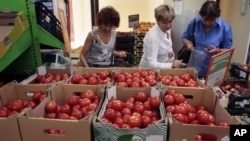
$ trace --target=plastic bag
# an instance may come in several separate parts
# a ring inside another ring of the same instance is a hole
[[[202,65],[203,65],[205,60],[207,56],[207,54],[203,51],[195,49],[192,49],[188,64],[187,63],[187,67],[193,67],[197,70],[198,74],[201,69]]]

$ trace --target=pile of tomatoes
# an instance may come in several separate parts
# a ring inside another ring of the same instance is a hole
[[[40,91],[34,91],[33,95],[31,99],[32,100],[25,100],[17,99],[7,102],[4,106],[0,107],[0,117],[7,117],[16,115],[23,111],[24,109],[29,107],[33,109],[43,100],[46,98],[46,94],[44,92]]]
[[[75,96],[75,95],[68,98],[63,105],[59,105],[54,101],[53,100],[46,103],[45,108],[46,113],[45,118],[56,119],[63,119],[74,120],[78,120],[87,116],[98,108],[100,101],[100,96],[97,96],[93,91],[89,89],[84,92],[80,93],[80,95],[79,96]]]
[[[106,109],[102,118],[101,119],[102,122],[110,124],[117,128],[146,128],[149,124],[153,124],[158,121],[161,117],[159,108],[160,106],[161,101],[159,97],[160,96],[149,96],[144,92],[138,92],[135,97],[129,97],[125,100],[121,100],[114,98],[109,99],[109,100],[106,106]]]
[[[168,89],[170,90],[167,90],[164,96],[165,111],[168,113],[171,113],[173,118],[178,121],[183,123],[190,124],[210,125],[211,126],[229,126],[229,123],[225,122],[222,122],[216,123],[216,119],[214,115],[210,113],[204,105],[198,105],[194,107],[187,102],[184,96],[184,95],[181,94],[172,89]]]
[[[157,76],[155,71],[149,70],[141,70],[139,69],[133,73],[127,72],[114,72],[114,77],[115,85],[125,87],[147,87],[156,86],[157,82]]]
[[[166,85],[172,86],[187,87],[200,87],[200,86],[194,79],[191,74],[187,73],[185,73],[181,75],[173,75],[169,74],[165,75],[160,75],[158,80],[163,84]]]
[[[39,84],[46,84],[62,81],[67,81],[69,79],[70,75],[66,73],[60,74],[53,74],[49,72],[48,72],[44,75],[38,75],[36,79],[36,83]]]
[[[107,84],[111,82],[112,81],[111,77],[111,73],[108,71],[101,71],[100,73],[96,73],[94,72],[90,73],[86,72],[81,75],[82,74],[76,74],[71,77],[70,82],[70,83],[75,84],[83,84],[92,85],[103,84]]]

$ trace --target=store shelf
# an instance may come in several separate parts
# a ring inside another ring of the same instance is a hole
[[[19,26],[19,30],[15,30],[15,35],[22,34],[15,39],[17,40],[12,40],[8,47],[4,51],[0,48],[1,53],[0,54],[0,76],[3,77],[9,75],[26,75],[33,74],[38,66],[42,65],[41,53],[40,51],[44,45],[52,49],[60,49],[64,50],[65,48],[62,37],[60,27],[60,23],[55,17],[54,20],[50,20],[51,29],[56,30],[56,34],[53,32],[51,32],[43,26],[38,23],[39,20],[44,21],[48,21],[48,17],[37,17],[35,4],[33,0],[0,0],[0,9],[5,12],[18,13],[22,12],[24,16],[22,19],[23,21],[27,16],[27,23],[28,27],[24,26]],[[5,45],[8,40],[4,39]],[[22,33],[20,29],[25,29]],[[52,23],[56,20],[56,24]],[[1,21],[4,19],[0,17]],[[2,35],[6,33],[1,32]],[[3,35],[4,37],[7,36],[7,32],[6,35]],[[50,15],[54,15],[51,12]],[[2,40],[0,37],[0,41]],[[53,26],[55,25],[58,27]]]

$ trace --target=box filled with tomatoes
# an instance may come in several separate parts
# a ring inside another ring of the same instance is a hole
[[[205,84],[200,81],[202,80],[198,79],[198,74],[195,68],[177,68],[175,69],[159,69],[158,76],[158,80],[160,83],[162,88],[169,86],[172,87],[192,87],[194,88],[205,87]]]
[[[73,73],[73,69],[72,67],[62,68],[51,68],[47,66],[39,66],[41,67],[37,67],[36,71],[37,72],[20,82],[22,84],[49,84],[59,82],[64,82],[68,81],[68,80]]]
[[[199,140],[197,139],[204,140],[210,140],[212,141],[221,140],[225,137],[229,137],[229,126],[235,124],[239,124],[239,122],[235,117],[231,117],[227,111],[222,106],[219,102],[217,97],[212,90],[204,88],[198,89],[186,88],[170,87],[163,90],[162,93],[165,109],[169,123],[169,140]],[[183,134],[179,134],[180,131]]]
[[[112,73],[113,69],[111,68],[90,68],[80,67],[76,67],[74,73],[70,78],[68,82],[70,84],[75,84],[92,85],[112,85]]]
[[[19,122],[23,140],[28,141],[34,141],[34,136],[44,141],[79,141],[79,139],[83,139],[86,141],[92,141],[91,132],[92,131],[91,127],[94,115],[99,111],[103,99],[104,93],[103,88],[96,85],[89,86],[87,85],[58,84],[57,84],[51,88],[50,93],[52,98],[51,100],[47,99],[40,104],[38,109],[26,113],[26,116],[19,117]]]
[[[48,87],[44,85],[23,85],[16,83],[11,83],[4,85],[0,90],[0,135],[1,141],[22,141],[22,138],[19,124],[18,119],[21,116],[27,111],[33,109],[35,110],[37,107],[44,99],[49,98],[48,95]]]
[[[167,141],[167,124],[162,103],[160,96],[160,91],[154,87],[138,88],[128,88],[112,86],[106,90],[107,96],[103,103],[102,107],[98,115],[94,118],[93,125],[94,136],[94,140],[107,140],[111,141],[124,140],[130,140],[134,139],[143,140],[154,140]]]
[[[115,86],[128,87],[157,87],[159,86],[157,82],[157,72],[155,69],[137,68],[129,68],[119,67],[115,69],[113,73],[114,84]]]

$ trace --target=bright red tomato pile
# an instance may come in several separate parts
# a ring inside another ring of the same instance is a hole
[[[33,95],[31,100],[25,100],[17,99],[10,101],[4,105],[5,106],[0,107],[0,117],[7,117],[19,114],[24,108],[31,107],[33,109],[47,96],[41,91],[35,91]]]
[[[178,121],[183,123],[190,124],[197,124],[214,126],[218,125],[219,126],[229,126],[229,123],[225,122],[216,123],[216,117],[210,113],[204,105],[198,105],[194,107],[188,103],[183,95],[175,91],[170,89],[171,90],[166,91],[164,98],[165,110],[168,114],[169,111],[171,113],[173,118]]]
[[[119,128],[144,128],[148,126],[149,124],[153,124],[161,118],[159,109],[160,103],[160,98],[157,96],[153,96],[149,97],[146,93],[142,92],[138,92],[135,97],[130,97],[123,101],[118,99],[113,98],[109,100],[106,106],[106,111],[105,109],[104,115],[101,120],[105,123],[112,124],[114,127]]]
[[[173,86],[188,87],[200,87],[199,85],[194,79],[191,74],[187,73],[185,73],[179,76],[180,75],[170,75],[172,74],[163,75],[159,76],[159,81],[166,85]]]
[[[85,73],[81,75],[77,74],[73,76],[72,77],[70,81],[70,83],[75,84],[85,84],[90,85],[105,84],[109,84],[107,83],[111,82],[111,75],[109,71],[103,71],[99,73]]]
[[[55,82],[64,81],[66,81],[69,77],[70,75],[66,73],[62,74],[54,74],[47,72],[49,73],[47,73],[44,75],[38,75],[36,79],[36,83],[41,84],[47,84]]]
[[[87,91],[83,92],[78,96],[72,96],[68,98],[65,102],[65,104],[60,106],[54,101],[49,101],[45,106],[46,113],[45,118],[56,119],[57,119],[78,120],[89,115],[91,112],[96,111],[97,108],[100,102],[100,96],[95,95],[95,93],[91,90],[85,90]]]
[[[156,76],[156,72],[149,70],[150,71],[142,70],[137,70],[137,71],[133,73],[125,72],[114,72],[114,75],[115,85],[125,87],[145,87],[156,86],[157,80]]]

